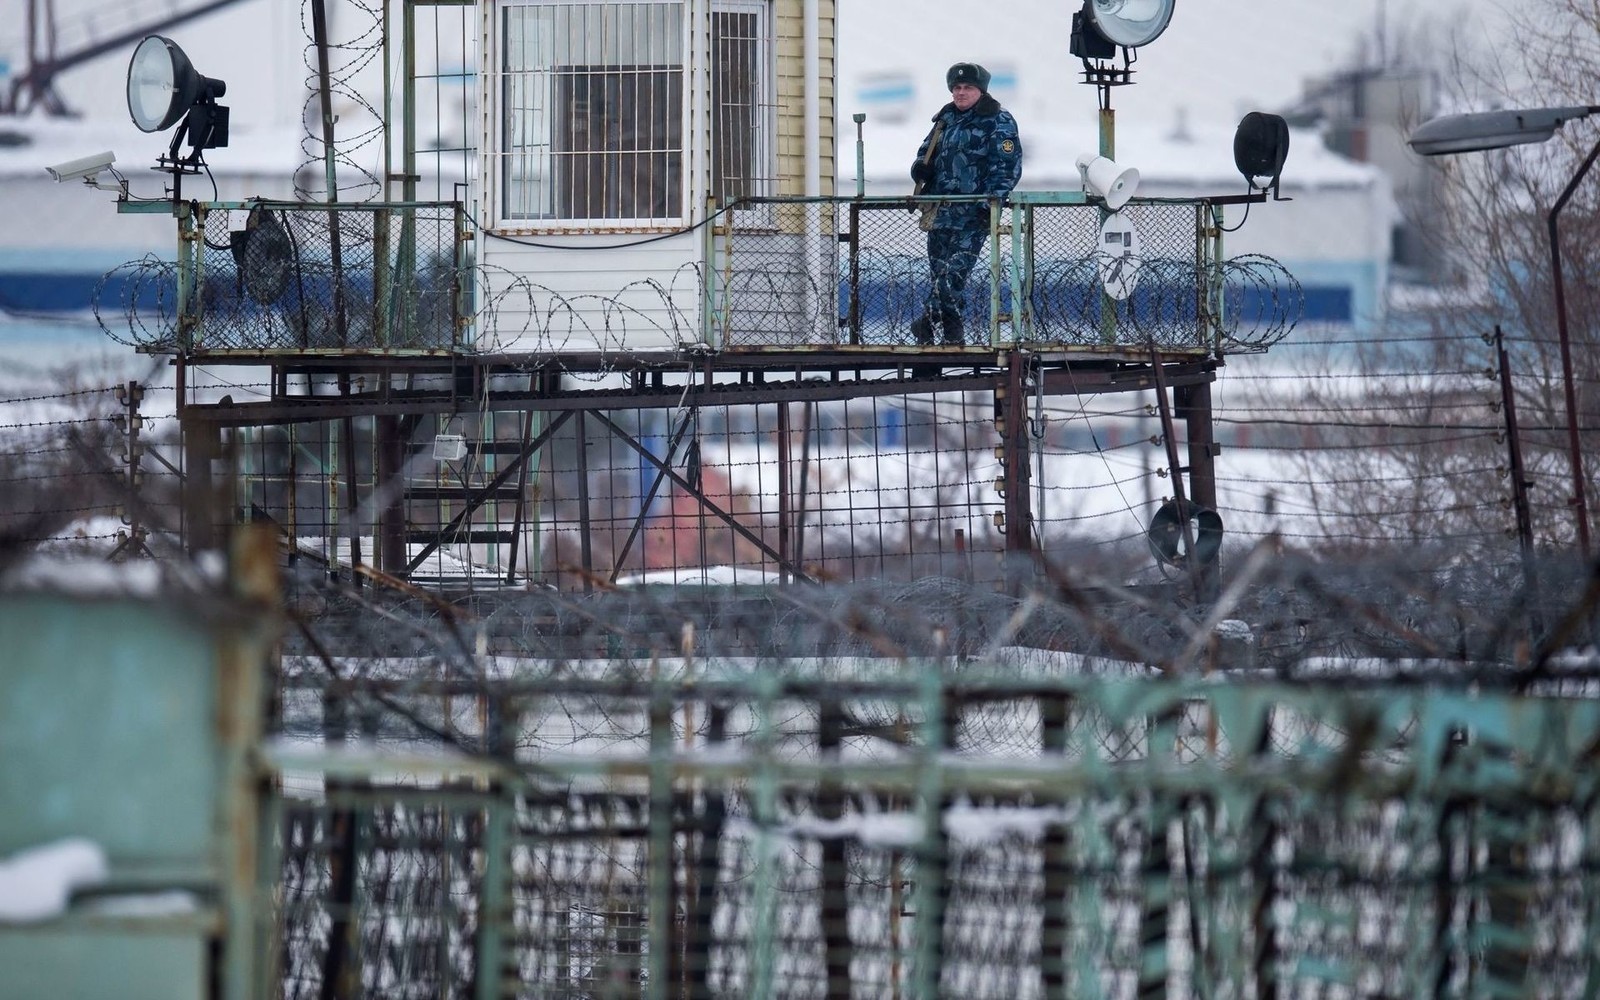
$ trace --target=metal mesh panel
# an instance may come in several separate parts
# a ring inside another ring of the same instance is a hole
[[[860,200],[843,202],[839,207],[841,230],[834,253],[837,260],[837,343],[864,346],[915,346],[910,324],[925,312],[929,292],[928,235],[918,226],[919,213],[910,200],[890,202]],[[966,287],[962,317],[967,345],[988,345],[995,329],[1003,340],[1012,337],[1013,322],[1010,312],[1012,272],[1011,240],[1005,229],[1015,214],[1002,212],[1001,237],[997,242],[992,231],[976,261]],[[759,238],[740,232],[730,254],[735,269]]]
[[[1198,221],[1207,214],[1202,202],[1135,202],[1120,213],[1137,237],[1107,243],[1101,232],[1106,213],[1094,206],[1055,203],[1037,196],[1003,209],[970,274],[962,316],[965,346],[1014,342],[1120,348],[1213,349],[1217,339],[1235,351],[1264,348],[1285,336],[1303,314],[1303,293],[1279,262],[1256,254],[1221,262],[1210,260]],[[865,199],[812,202],[772,199],[742,203],[730,211],[726,245],[713,291],[723,345],[732,348],[818,344],[894,347],[916,345],[910,324],[926,311],[929,293],[928,236],[919,226],[920,207],[972,199],[902,200]],[[825,315],[831,288],[836,291],[837,317]],[[1014,289],[1019,291],[1026,308],[1015,308]]]
[[[469,264],[459,242],[465,229],[454,205],[314,206],[294,202],[202,206],[201,245],[192,258],[195,293],[173,318],[166,285],[183,278],[183,270],[160,262],[136,261],[118,270],[140,297],[159,297],[153,305],[126,302],[132,342],[146,350],[231,351],[496,351],[515,330],[499,328],[499,309],[512,301],[546,302],[537,325],[541,347],[558,352],[577,326],[605,331],[601,341],[627,351],[630,325],[644,322],[628,298],[649,285],[685,341],[695,317],[678,313],[683,301],[703,303],[717,348],[918,347],[910,325],[928,309],[928,242],[914,200],[760,198],[738,202],[715,220],[707,259],[686,259],[672,288],[634,282],[602,297],[599,312],[547,290],[526,274],[495,277],[508,283],[488,301],[468,310],[468,290],[490,274]],[[1304,292],[1280,262],[1256,254],[1218,262],[1199,220],[1208,214],[1205,202],[1132,203],[1119,214],[1139,236],[1108,249],[1100,230],[1104,217],[1097,207],[1052,201],[1047,194],[1005,207],[982,247],[965,290],[962,336],[945,344],[972,347],[1020,342],[1123,350],[1248,351],[1264,349],[1287,335],[1304,313]],[[473,311],[487,338],[475,347],[463,339],[460,310]],[[650,321],[646,340],[658,344],[663,330]]]
[[[785,346],[838,343],[837,290],[839,280],[839,207],[830,202],[740,202],[726,211],[725,251],[711,280],[715,293],[716,325],[722,344],[728,347]]]
[[[983,246],[966,287],[963,321],[967,345],[1016,340],[1077,345],[1207,348],[1216,308],[1210,286],[1218,276],[1201,254],[1196,225],[1196,203],[1129,205],[1121,214],[1140,234],[1135,254],[1109,253],[1101,242],[1102,211],[1089,205],[1031,204],[1003,209]],[[731,347],[812,342],[875,346],[914,346],[911,322],[924,313],[929,294],[928,235],[919,227],[917,202],[860,199],[836,205],[755,202],[734,213],[724,267],[724,342]],[[758,213],[802,208],[812,216],[809,226],[772,226],[767,232],[747,220]],[[812,305],[829,281],[838,288],[837,331],[829,335]],[[1113,280],[1128,286],[1128,295],[1118,300],[1103,291]],[[1022,257],[1014,260],[1012,228],[1017,228]],[[1012,289],[1021,289],[1027,308],[1017,309]],[[838,228],[837,247],[818,259]]]
[[[286,995],[301,995],[327,971],[337,931],[360,943],[340,967],[376,993],[410,995],[390,986],[407,969],[434,995],[458,995],[473,976],[496,975],[496,995],[524,997],[1153,996],[1574,996],[1600,974],[1595,874],[1600,830],[1584,762],[1600,734],[1592,684],[1543,694],[1335,682],[1292,685],[1251,679],[1091,678],[1011,665],[996,670],[899,661],[499,662],[483,695],[514,734],[515,792],[329,791],[325,807],[290,813],[280,915]],[[337,905],[337,849],[310,864],[303,845],[326,842],[348,813],[358,876]],[[385,674],[396,717],[443,718],[422,684]],[[505,943],[504,967],[473,969],[490,931]],[[501,877],[510,888],[503,910],[476,902]],[[514,830],[503,849],[482,833],[496,814]]]
[[[445,204],[367,206],[261,202],[239,207],[201,205],[193,277],[195,290],[178,322],[189,352],[196,354],[221,351],[446,350],[460,347],[457,207]]]
[[[923,577],[999,581],[1004,539],[992,524],[1003,498],[992,488],[997,476],[992,392],[965,392],[820,403],[705,407],[690,413],[619,411],[563,420],[560,415],[501,412],[417,421],[396,444],[403,460],[391,485],[380,481],[380,434],[371,418],[242,429],[233,436],[239,462],[235,508],[278,521],[309,552],[335,564],[348,559],[353,520],[362,555],[376,562],[381,539],[368,506],[351,514],[350,493],[404,505],[407,578],[422,583],[533,579],[565,590],[584,589],[601,580],[667,582],[677,570],[685,583],[725,568],[744,584],[775,580],[784,566],[831,580]],[[787,483],[776,472],[779,421],[792,428],[794,469]],[[654,467],[634,444],[670,467],[679,480]]]
[[[1032,322],[1025,339],[1048,342],[1196,348],[1208,346],[1201,306],[1207,294],[1207,271],[1197,247],[1195,205],[1130,203],[1118,215],[1132,230],[1115,227],[1102,239],[1103,210],[1086,206],[1040,206],[1031,208],[1032,263],[1028,299]],[[1127,231],[1138,233],[1137,245],[1119,242]],[[1127,296],[1119,299],[1107,294],[1106,287],[1114,287]]]
[[[280,906],[272,968],[284,999],[333,995],[378,995],[395,998],[469,996],[481,879],[484,804],[480,794],[453,799],[448,792],[388,787],[375,791],[332,785],[322,800],[286,801],[277,813]]]

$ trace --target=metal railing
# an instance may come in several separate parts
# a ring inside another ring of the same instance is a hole
[[[663,287],[663,311],[676,317],[688,301],[700,303],[699,327],[706,342],[722,349],[917,347],[910,324],[927,309],[930,284],[927,236],[918,224],[919,208],[984,200],[990,228],[966,289],[961,347],[996,347],[1009,344],[1211,353],[1263,350],[1287,334],[1304,312],[1300,286],[1280,263],[1265,257],[1222,258],[1221,206],[1202,200],[1135,200],[1113,215],[1076,193],[1027,192],[1005,200],[962,198],[765,198],[740,201],[717,215],[679,270],[699,283],[692,300]],[[475,316],[474,288],[484,280],[466,250],[470,235],[463,207],[452,203],[315,204],[258,201],[181,205],[176,323],[135,323],[160,329],[159,337],[138,336],[143,349],[200,354],[222,352],[468,352],[475,349],[469,326],[484,325],[485,345],[498,344],[493,302]],[[589,295],[563,301],[559,293],[530,283],[526,289],[544,313],[572,316],[581,325],[610,330],[623,350],[632,347],[620,298]],[[641,340],[660,346],[659,329]]]
[[[466,231],[463,207],[453,203],[308,204],[297,202],[252,201],[240,203],[203,203],[179,207],[180,255],[177,271],[178,312],[175,349],[187,354],[226,352],[455,351],[465,348],[463,315]]]
[[[965,198],[756,199],[734,205],[708,244],[711,341],[730,348],[812,345],[912,346],[911,323],[925,312],[930,288],[927,235],[918,224],[922,208],[982,201],[989,209],[989,233],[966,288],[964,346],[998,346],[1010,343],[1210,351],[1262,349],[1284,336],[1304,311],[1300,287],[1281,265],[1267,257],[1221,258],[1220,206],[1204,201],[1134,201],[1113,217],[1077,193],[1026,192],[1005,200]]]

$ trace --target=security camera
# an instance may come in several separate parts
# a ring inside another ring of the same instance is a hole
[[[79,158],[46,168],[50,176],[57,182],[79,179],[90,181],[98,174],[110,168],[115,161],[115,156],[110,150],[100,153]]]

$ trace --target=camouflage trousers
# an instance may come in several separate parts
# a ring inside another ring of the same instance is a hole
[[[931,283],[926,312],[930,317],[948,322],[960,317],[964,310],[966,285],[988,236],[988,225],[969,228],[934,228],[927,233],[927,243]]]

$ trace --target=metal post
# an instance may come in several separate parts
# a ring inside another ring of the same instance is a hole
[[[1040,975],[1042,996],[1048,1000],[1062,1000],[1067,997],[1069,984],[1067,954],[1071,930],[1068,893],[1071,880],[1070,835],[1065,822],[1054,822],[1045,829],[1042,846],[1040,949]],[[1038,703],[1041,725],[1041,741],[1045,759],[1050,761],[1065,760],[1069,737],[1072,702],[1070,694],[1057,697],[1039,697]]]
[[[845,841],[838,837],[828,837],[821,840],[821,891],[819,895],[819,924],[822,931],[827,1000],[849,1000],[852,995],[850,973],[852,949],[849,921],[848,872]],[[819,702],[819,762],[838,767],[845,720],[843,706],[837,699],[825,697]],[[825,823],[838,823],[845,814],[843,792],[838,782],[826,779],[818,784],[817,817]]]
[[[226,915],[219,996],[231,998],[251,997],[259,966],[266,960],[260,928],[262,898],[256,881],[265,873],[260,864],[268,847],[261,820],[264,797],[255,754],[264,736],[263,709],[267,702],[264,630],[260,633],[240,632],[222,645],[218,660],[217,732],[221,739],[217,764],[226,783],[220,827],[229,833],[221,839],[222,904]],[[278,610],[283,597],[278,565],[278,537],[265,525],[249,525],[234,532],[230,540],[229,587],[235,597],[260,609]]]
[[[196,552],[213,548],[217,542],[216,503],[217,499],[211,461],[220,454],[220,430],[215,424],[180,420],[184,450],[184,503],[186,538],[189,551]]]
[[[779,549],[798,567],[804,565],[805,549],[805,533],[813,428],[817,425],[816,402],[808,401],[802,405],[801,444],[797,506],[794,512],[793,551]]]
[[[356,451],[356,428],[354,418],[344,418],[341,422],[341,435],[343,439],[347,487],[345,499],[348,513],[349,559],[353,585],[359,588],[364,584],[359,569],[364,562],[362,544],[362,518],[360,506],[359,469]],[[341,376],[341,390],[348,394],[348,381]]]
[[[1512,481],[1514,507],[1522,560],[1527,603],[1530,611],[1530,624],[1534,632],[1542,631],[1539,622],[1536,577],[1533,566],[1534,548],[1527,489],[1528,485],[1522,460],[1509,357],[1504,347],[1502,330],[1498,324],[1495,329],[1494,338],[1506,423],[1509,469]]]
[[[405,526],[405,463],[400,418],[392,415],[383,415],[375,418],[377,474],[373,495],[379,501],[378,519],[377,562],[380,569],[387,573],[398,575],[404,572],[407,560]]]
[[[129,381],[126,386],[116,388],[117,395],[128,411],[120,417],[127,439],[124,513],[123,518],[129,529],[107,556],[108,561],[115,561],[127,554],[152,555],[145,541],[147,533],[144,523],[143,508],[140,492],[142,476],[141,461],[144,446],[140,441],[142,419],[139,414],[139,404],[145,391],[138,381]]]
[[[685,916],[686,938],[686,966],[685,987],[689,1000],[701,1000],[712,996],[710,963],[715,935],[714,920],[722,839],[727,817],[724,790],[720,783],[708,783],[702,792],[703,802],[697,851],[692,871],[693,892],[687,893],[688,904]],[[708,749],[721,749],[725,744],[729,710],[726,704],[713,703],[708,708],[707,731]]]
[[[513,519],[513,530],[506,569],[505,583],[515,583],[519,549],[527,513],[527,492],[530,467],[532,463],[531,458],[524,458],[520,463]],[[524,414],[520,444],[523,455],[529,450],[536,414],[532,409]],[[531,565],[528,576],[531,580],[534,571]]]
[[[941,669],[937,660],[923,660],[917,665],[918,709],[922,716],[920,745],[916,754],[916,808],[921,834],[916,849],[916,873],[913,891],[914,909],[912,933],[914,972],[909,996],[930,999],[941,995],[948,845],[943,828],[942,758],[949,743],[947,707]]]
[[[507,932],[513,925],[512,817],[516,814],[516,795],[503,773],[491,779],[483,813],[481,895],[476,938],[477,960],[475,971],[474,993],[476,1000],[494,1000],[505,995],[510,963]],[[507,766],[508,771],[514,767],[517,735],[520,731],[521,719],[518,705],[508,697],[502,696],[487,701],[486,749],[493,759]]]
[[[856,113],[852,115],[852,120],[856,126],[856,142],[855,146],[856,158],[856,198],[865,198],[865,157],[863,131],[863,125],[867,117],[864,113]]]
[[[1193,508],[1185,493],[1183,482],[1184,467],[1179,462],[1172,409],[1169,401],[1163,367],[1153,341],[1149,347],[1157,402],[1173,491],[1173,498],[1176,505],[1182,534],[1184,561],[1189,571],[1197,600],[1203,600],[1203,582],[1202,573],[1195,551],[1195,534],[1193,522]]]
[[[778,692],[778,678],[773,671],[758,671],[755,675],[755,772],[752,779],[753,789],[752,815],[756,828],[754,851],[754,886],[752,890],[751,969],[747,996],[768,997],[774,995],[777,924],[777,892],[780,879],[777,857],[779,845],[772,829],[777,824],[778,780],[773,771],[776,736],[775,703]]]
[[[1211,383],[1201,383],[1176,388],[1174,394],[1178,401],[1185,421],[1188,440],[1189,482],[1189,498],[1195,506],[1215,510],[1217,503],[1215,459],[1221,449],[1214,439],[1214,432]],[[1195,567],[1199,582],[1207,597],[1214,596],[1217,582],[1217,570],[1214,563]]]
[[[337,201],[336,162],[334,148],[335,139],[328,51],[326,0],[311,0],[314,43],[317,55],[317,68],[321,114],[321,138],[324,145],[324,170],[327,200],[330,206]],[[348,331],[344,303],[341,236],[337,211],[331,208],[328,213],[335,321],[337,334],[337,342],[341,347],[347,345]]]
[[[777,499],[777,528],[778,532],[777,549],[787,560],[790,549],[791,511],[791,436],[789,402],[779,402],[777,406]],[[780,583],[786,585],[791,582],[784,561],[779,561]]]
[[[675,833],[673,826],[673,803],[675,792],[672,770],[675,739],[671,715],[672,699],[669,684],[658,675],[652,681],[649,708],[649,754],[647,907],[648,975],[646,996],[664,998],[672,996],[681,980],[682,967],[679,949],[682,943],[677,933],[675,872],[676,868]]]
[[[860,230],[862,213],[860,204],[853,203],[848,207],[849,227],[846,243],[849,257],[849,274],[848,293],[849,297],[848,318],[849,344],[860,345],[863,318],[861,309],[860,264]]]
[[[589,473],[587,450],[586,411],[576,410],[576,455],[578,478],[581,565],[585,592],[593,591],[593,557],[591,531],[591,515],[588,477]]]
[[[1024,352],[1014,351],[1009,355],[1001,416],[1004,456],[1003,477],[1007,554],[1030,553],[1033,548],[1033,528],[1028,489],[1031,457],[1027,446],[1026,405],[1026,384],[1029,359]]]
[[[1102,88],[1098,121],[1099,143],[1099,155],[1115,160],[1115,112],[1109,105],[1109,88]],[[1100,292],[1100,332],[1102,343],[1111,344],[1116,343],[1118,301],[1102,288]],[[1102,204],[1099,214],[1102,223],[1112,212]]]
[[[990,255],[989,271],[990,305],[988,319],[989,336],[986,343],[997,346],[1001,342],[1000,329],[1002,314],[1002,259],[1000,237],[1008,234],[1002,231],[1001,221],[1003,214],[1000,198],[990,198],[988,206],[990,237],[989,241]],[[1013,315],[1004,317],[1013,322],[1011,339],[1014,343],[1018,338]],[[1017,309],[1017,303],[1013,297],[1013,310]]]
[[[1598,141],[1547,214],[1552,274],[1564,386],[1569,458],[1573,485],[1572,504],[1574,508],[1580,556],[1586,559],[1590,552],[1590,539],[1579,429],[1579,415],[1572,361],[1558,230],[1558,216],[1600,155],[1600,143]]]
[[[182,385],[183,361],[192,352],[199,311],[196,305],[200,300],[198,285],[204,228],[203,216],[198,220],[187,202],[175,202],[179,237],[175,295],[176,299],[179,385],[178,404],[181,410],[183,400]]]

